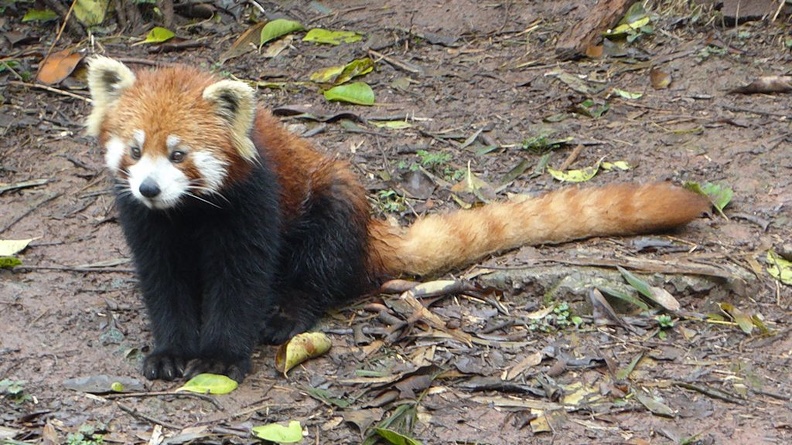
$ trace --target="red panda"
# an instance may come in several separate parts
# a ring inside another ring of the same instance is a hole
[[[171,380],[204,372],[222,373],[240,382],[251,369],[251,352],[258,342],[278,344],[311,327],[326,310],[373,290],[386,278],[402,274],[425,275],[462,267],[491,254],[529,244],[556,243],[594,236],[634,234],[668,229],[687,223],[707,209],[706,198],[663,182],[646,185],[626,184],[587,189],[571,188],[520,202],[493,203],[474,210],[425,216],[406,228],[394,227],[371,216],[364,189],[345,163],[319,154],[309,143],[285,130],[267,109],[257,104],[253,89],[243,82],[220,79],[194,68],[181,66],[134,72],[117,60],[95,55],[89,62],[88,82],[93,104],[86,129],[105,149],[105,161],[113,177],[120,222],[132,255],[152,328],[155,346],[142,365],[146,378]]]

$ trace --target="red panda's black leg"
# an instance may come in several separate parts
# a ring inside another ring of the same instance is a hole
[[[275,182],[266,166],[257,166],[248,179],[223,191],[223,199],[216,202],[221,208],[203,207],[201,213],[193,216],[192,224],[201,227],[196,242],[200,244],[199,266],[195,277],[201,281],[202,295],[200,310],[201,323],[197,357],[189,363],[184,376],[189,377],[202,373],[224,374],[240,383],[251,368],[251,355],[258,341],[258,334],[266,308],[274,304],[273,278],[276,271],[281,240],[280,219]]]
[[[129,195],[120,193],[117,198],[121,223],[133,254],[155,341],[155,349],[144,359],[143,372],[147,378],[171,380],[206,372],[224,374],[240,382],[251,369],[251,353],[256,344],[266,308],[274,305],[272,282],[277,265],[280,242],[280,220],[275,183],[270,171],[261,166],[252,171],[250,178],[223,191],[223,196],[210,203],[201,200],[187,201],[181,206],[163,211],[149,209]]]
[[[315,194],[304,205],[304,213],[296,220],[289,223],[283,240],[281,261],[275,286],[278,292],[277,303],[270,309],[261,332],[261,341],[268,344],[280,344],[297,334],[310,329],[327,310],[361,295],[372,287],[366,266],[368,213],[350,199],[350,186],[342,181],[330,185],[320,194]]]
[[[153,212],[128,195],[119,194],[117,201],[121,225],[132,252],[155,343],[154,350],[145,358],[142,374],[149,379],[159,379],[172,380],[182,376],[188,361],[198,355],[200,320],[200,282],[195,278],[196,246],[187,239],[165,214]]]

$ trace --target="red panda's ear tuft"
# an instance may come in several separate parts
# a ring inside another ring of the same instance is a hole
[[[98,136],[106,111],[120,97],[124,91],[133,85],[136,79],[134,73],[124,64],[116,60],[102,56],[93,56],[88,62],[88,72],[87,76],[89,88],[93,102],[93,109],[86,122],[87,133],[92,136]]]
[[[255,92],[251,87],[241,81],[221,80],[204,89],[203,98],[214,106],[216,114],[227,121],[230,126],[233,142],[238,153],[244,158],[250,161],[255,160],[257,156],[256,150],[250,138],[250,133],[253,126],[256,110]]]

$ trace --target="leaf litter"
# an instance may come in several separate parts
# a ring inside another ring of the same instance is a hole
[[[509,285],[487,290],[485,286],[457,285],[465,281],[451,280],[451,285],[430,282],[428,287],[436,289],[425,293],[419,288],[399,303],[373,313],[354,307],[341,310],[341,321],[331,317],[333,328],[338,334],[330,334],[337,346],[324,357],[292,370],[292,378],[309,383],[311,397],[304,396],[307,389],[273,378],[270,369],[273,350],[262,349],[257,373],[245,384],[265,391],[235,391],[227,397],[245,399],[242,409],[227,415],[242,413],[259,425],[266,416],[285,426],[289,421],[310,419],[304,434],[317,434],[316,440],[330,438],[327,443],[335,443],[349,436],[335,436],[333,428],[321,429],[325,424],[347,433],[343,424],[326,416],[335,416],[335,419],[355,418],[339,399],[371,416],[373,420],[349,420],[369,439],[376,435],[393,441],[417,441],[426,438],[425,443],[438,442],[438,439],[461,438],[460,441],[497,441],[502,434],[506,441],[517,437],[523,439],[532,432],[542,438],[553,434],[557,441],[573,442],[584,436],[580,427],[584,425],[592,441],[608,436],[609,429],[599,420],[606,417],[611,428],[617,424],[622,432],[642,440],[649,430],[658,431],[654,417],[683,412],[692,393],[704,395],[704,400],[712,400],[713,408],[697,415],[692,422],[680,414],[674,419],[690,436],[698,435],[699,425],[725,413],[715,400],[725,400],[736,405],[745,401],[745,394],[762,402],[754,408],[764,415],[779,416],[766,401],[775,396],[789,397],[782,387],[756,379],[756,373],[783,379],[783,374],[772,372],[773,360],[744,360],[744,356],[753,357],[736,346],[746,345],[775,350],[785,341],[783,336],[762,336],[756,322],[768,319],[771,326],[784,326],[784,320],[771,310],[758,311],[754,305],[767,303],[766,293],[740,300],[745,295],[738,287],[724,292],[721,287],[716,299],[721,305],[708,305],[709,298],[691,298],[690,288],[686,288],[677,277],[661,276],[650,270],[642,276],[647,286],[638,285],[653,294],[653,288],[663,288],[682,303],[666,338],[659,338],[656,317],[663,312],[650,299],[649,304],[640,300],[633,300],[633,303],[603,297],[595,311],[587,306],[585,299],[571,292],[559,294],[553,284],[535,281],[509,282]],[[590,76],[600,61],[580,61],[578,64],[562,65],[565,73],[548,76],[552,82],[542,83],[541,77],[525,102],[536,100],[528,112],[521,108],[519,101],[512,101],[510,95],[497,97],[507,108],[501,108],[493,101],[486,108],[462,107],[465,113],[427,127],[424,132],[403,128],[393,137],[406,138],[415,146],[416,142],[474,149],[483,133],[478,122],[462,128],[456,121],[483,116],[495,122],[496,141],[477,157],[468,157],[462,150],[452,152],[465,160],[471,159],[467,183],[474,183],[473,177],[485,181],[504,176],[507,170],[516,169],[506,182],[514,186],[497,193],[542,189],[547,185],[541,183],[530,183],[530,166],[546,166],[552,158],[552,152],[534,155],[518,148],[531,132],[518,123],[512,128],[503,125],[512,111],[529,120],[543,116],[566,116],[553,123],[559,125],[560,134],[592,134],[609,141],[601,149],[619,151],[620,143],[641,148],[620,152],[617,160],[641,156],[643,163],[623,174],[622,171],[613,174],[646,175],[649,169],[659,176],[679,171],[683,177],[690,174],[699,179],[721,181],[721,169],[718,177],[703,177],[698,171],[711,171],[708,164],[694,168],[674,164],[680,153],[707,150],[717,153],[721,147],[711,145],[696,136],[728,141],[736,140],[728,129],[694,115],[701,111],[725,105],[705,88],[704,93],[693,93],[674,83],[674,94],[682,96],[682,102],[668,102],[670,98],[652,97],[651,90],[638,101],[629,97],[608,104],[610,109],[601,109],[605,104],[600,96],[612,86]],[[430,45],[442,44],[440,40],[414,43],[396,50],[386,47],[369,52],[375,59],[384,61],[399,76],[412,76],[405,93],[413,95],[408,100],[389,91],[377,90],[379,100],[386,106],[399,106],[399,100],[420,104],[430,117],[438,117],[438,110],[454,110],[454,94],[447,94],[448,88],[463,78],[453,65],[463,59],[448,59],[448,53],[437,53]],[[37,327],[39,321],[50,326],[64,325],[63,334],[92,325],[106,316],[119,317],[134,331],[140,330],[138,318],[129,316],[129,306],[139,305],[129,284],[114,289],[112,279],[122,283],[127,276],[106,278],[98,272],[80,272],[79,282],[70,277],[59,275],[70,283],[67,304],[59,304],[58,317],[46,310],[34,313],[28,324]],[[578,249],[606,252],[607,259],[621,266],[629,262],[649,267],[649,259],[683,269],[688,259],[681,252],[636,252],[629,249],[627,254],[618,240],[595,240],[561,247],[545,246],[514,253],[518,257],[530,258],[530,266],[541,268],[547,253],[572,252],[569,256],[578,258]],[[508,60],[531,55],[546,66],[557,66],[552,58],[526,53],[535,45],[534,29],[553,32],[554,23],[542,23],[536,28],[520,22],[519,10],[514,17],[515,23],[526,26],[510,35],[509,21],[503,31],[490,35],[496,44],[507,43],[503,48],[519,47],[522,54],[510,54]],[[690,260],[709,265],[720,262],[730,263],[733,256],[747,254],[729,236],[690,247]],[[398,145],[399,141],[372,141],[373,150],[357,152],[355,162],[369,177],[377,177],[379,167],[372,159],[401,159],[398,151],[380,148]],[[788,290],[783,280],[771,281],[774,273],[784,278],[786,267],[777,256],[765,257],[766,246],[752,259],[762,261],[757,270],[771,286],[777,286],[778,301],[782,304]],[[637,358],[636,352],[649,345],[676,345],[687,353],[656,366],[650,357]],[[130,361],[119,364],[112,352],[83,366],[114,369],[120,366],[137,376],[134,369],[135,350],[139,345],[133,345],[122,352]],[[315,100],[291,89],[306,78],[290,77],[276,88],[287,88],[273,93],[279,103],[305,103]],[[484,264],[464,273],[475,277],[483,276],[488,265],[490,270],[525,266],[511,256],[484,261]],[[646,71],[640,72],[641,78],[618,73],[618,65],[632,62],[608,60],[613,63],[615,76],[636,82],[614,83],[624,92],[641,91],[646,82]],[[652,127],[667,125],[666,116],[682,120],[692,118],[702,120],[682,131],[652,135]],[[446,197],[452,183],[435,182],[437,188],[420,202],[409,201],[412,206],[433,202],[435,206],[448,206]],[[718,157],[709,152],[701,157],[713,159],[722,170],[731,188],[744,190],[744,183],[729,169],[731,164],[718,163]],[[565,318],[554,312],[559,307],[556,297],[572,300],[567,319],[582,317],[582,323],[563,325]],[[18,173],[28,169],[0,170],[16,184],[31,177],[53,176],[62,182],[65,170],[57,170],[57,175],[34,175],[24,178]],[[627,19],[626,35],[643,38],[647,29],[638,19]],[[667,66],[660,66],[665,71],[683,74],[677,78],[694,83],[698,64],[706,65],[706,59],[688,67],[689,71],[672,71]],[[569,114],[569,103],[591,103],[587,107],[596,120]],[[722,229],[743,229],[733,221],[719,220],[701,226],[720,234]],[[382,386],[371,390],[373,377],[368,382],[338,379],[349,375],[380,375]],[[464,86],[474,91],[492,91],[496,88],[485,76]],[[770,103],[752,97],[750,112],[777,113]],[[185,407],[192,423],[194,417],[213,409],[203,401]],[[84,239],[85,233],[105,230],[107,222],[88,224],[82,233],[70,235],[69,248],[74,239]],[[756,210],[772,223],[767,228],[776,236],[774,224],[789,227],[771,210]],[[12,206],[34,190],[10,190],[2,196]],[[154,430],[175,440],[175,433],[199,434],[186,428],[157,427]],[[372,403],[380,392],[396,396],[381,407],[360,409],[366,403]],[[297,51],[280,52],[278,57],[311,54],[298,38],[291,43]],[[288,59],[298,73],[306,75],[317,68],[296,59]],[[352,334],[357,330],[370,338],[369,346],[362,348],[351,342]],[[780,200],[770,205],[774,197],[771,186],[762,189],[771,191],[758,197],[769,209],[778,208]],[[47,288],[47,308],[52,307],[51,299],[59,302],[61,292],[58,284]],[[28,295],[14,287],[13,298],[3,295],[2,307],[16,308],[17,295]],[[448,71],[433,79],[435,65],[426,63],[427,53],[439,60],[437,65]],[[623,134],[634,121],[642,124],[642,131],[637,138]],[[375,86],[387,85],[390,73],[372,73]],[[754,209],[747,204],[747,196],[736,196],[731,206]],[[236,73],[253,55],[238,55],[241,65],[223,68]],[[368,39],[375,33],[368,21],[357,22]],[[55,250],[51,246],[36,247],[34,254],[45,257]],[[440,367],[440,373],[433,377],[423,368],[428,362]],[[101,264],[98,258],[85,254],[82,260],[70,263]],[[613,269],[614,265],[575,265],[571,274],[594,266]],[[38,231],[13,232],[9,239],[38,235]],[[239,431],[233,419],[220,421],[222,428]],[[732,198],[712,200],[721,213]],[[724,323],[708,326],[703,321],[709,313]],[[61,364],[76,358],[63,351],[56,351]],[[516,86],[512,71],[499,71],[499,75]],[[0,166],[15,167],[16,161],[0,156]],[[329,63],[344,64],[351,56],[340,54]],[[17,405],[7,405],[8,418],[16,419]],[[629,115],[637,104],[655,108]],[[774,155],[772,136],[762,155]],[[767,177],[786,185],[770,168],[766,169]],[[357,12],[344,11],[336,16],[342,22]],[[102,220],[101,212],[85,215],[87,221]],[[733,249],[727,255],[717,255],[714,246]],[[763,129],[772,129],[777,122],[771,120],[760,122]],[[741,327],[751,320],[755,329],[748,335]],[[174,415],[174,422],[181,421],[176,411],[168,411],[159,420]],[[602,372],[610,368],[630,371],[617,375]],[[740,168],[750,168],[751,159],[740,158]],[[465,33],[465,41],[472,46],[482,45]],[[599,156],[584,157],[584,165],[592,165]],[[98,409],[113,412],[115,404],[102,404]],[[514,425],[531,425],[531,431],[514,430]],[[644,140],[645,135],[662,140],[663,145]],[[762,434],[778,434],[779,429],[763,428]],[[717,339],[718,350],[708,347],[708,340]],[[679,103],[684,103],[689,108],[685,113],[677,112]],[[24,305],[35,308],[35,299],[22,300]],[[328,20],[319,23],[335,29],[337,23]],[[570,91],[586,96],[567,100]],[[485,50],[488,56],[503,49],[492,47]],[[457,128],[455,133],[438,131],[437,128]],[[1,353],[17,357],[21,352],[13,350]],[[615,324],[598,325],[596,322],[610,319]],[[240,436],[226,435],[225,440],[238,441]],[[390,297],[373,296],[373,304]],[[178,404],[168,399],[161,404],[167,407]],[[681,151],[669,154],[664,144]],[[44,216],[31,216],[29,220],[46,221]],[[267,400],[244,398],[253,393]],[[468,388],[476,388],[477,394],[469,398]],[[557,144],[556,149],[566,148],[568,141]],[[466,71],[476,71],[476,65],[465,66]],[[421,95],[439,102],[425,103]],[[132,419],[134,415],[123,413],[118,417]],[[339,141],[332,134],[323,141]],[[5,403],[11,395],[0,391]],[[371,182],[370,187],[383,187],[383,184]],[[30,388],[33,393],[41,391],[41,386]],[[750,131],[754,121],[740,131]],[[648,165],[644,158],[653,160],[657,165]],[[606,175],[590,179],[607,181]],[[152,420],[138,420],[150,427]],[[18,143],[25,154],[30,148]],[[252,63],[257,66],[264,63],[259,58]],[[49,187],[62,187],[61,183],[48,184]],[[58,426],[60,434],[69,427]],[[18,330],[20,335],[27,335],[27,330]],[[769,246],[771,243],[755,243],[754,245]],[[267,42],[268,47],[282,40]],[[721,434],[717,427],[710,434]],[[29,159],[42,159],[41,156],[29,156]],[[633,422],[627,413],[640,420]],[[448,41],[460,41],[453,35]],[[646,307],[635,304],[634,301],[641,301]],[[727,31],[716,29],[714,35]],[[729,111],[745,115],[746,111]],[[504,377],[520,380],[519,384]],[[326,116],[315,112],[315,118]],[[326,115],[339,115],[334,110]],[[454,291],[442,290],[458,286]],[[625,325],[613,321],[620,318]],[[462,50],[455,57],[464,57]],[[737,438],[722,439],[724,443]],[[46,368],[46,362],[36,359]],[[532,63],[522,64],[529,69]]]

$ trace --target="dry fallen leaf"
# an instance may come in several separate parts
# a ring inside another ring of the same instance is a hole
[[[650,83],[654,89],[663,89],[668,88],[672,80],[671,75],[656,68],[652,68],[650,71]]]
[[[225,51],[220,55],[219,59],[221,63],[246,53],[254,50],[258,48],[261,36],[261,30],[268,22],[263,21],[253,25],[249,28],[232,44],[230,48]]]
[[[37,75],[37,80],[42,83],[49,84],[55,84],[59,83],[70,75],[79,63],[84,57],[84,53],[75,52],[71,49],[63,49],[65,50],[50,54],[42,63],[39,71]]]
[[[330,349],[332,344],[330,340],[324,333],[318,332],[307,332],[295,336],[286,343],[280,346],[276,354],[275,363],[276,369],[286,375],[290,369],[304,362],[309,359],[323,355]]]

